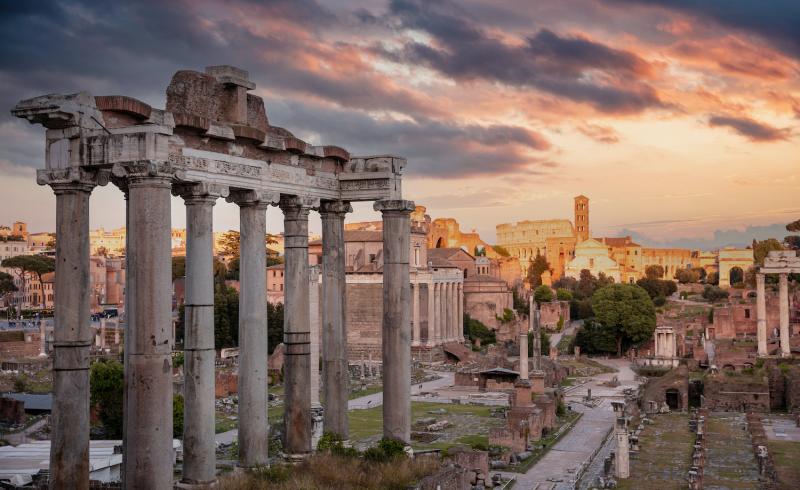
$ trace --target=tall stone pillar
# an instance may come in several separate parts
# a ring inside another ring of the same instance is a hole
[[[420,345],[420,283],[411,284],[412,298],[412,345],[416,346]]]
[[[173,402],[171,352],[173,343],[171,292],[171,233],[170,218],[172,169],[168,164],[150,161],[114,168],[115,175],[124,174],[127,179],[129,214],[128,240],[133,250],[134,263],[129,262],[127,270],[135,269],[128,304],[131,313],[125,340],[127,363],[125,374],[126,404],[125,442],[127,451],[123,454],[123,483],[125,488],[171,488],[173,483],[173,427],[172,408]]]
[[[410,299],[409,261],[410,239],[410,214],[415,208],[413,201],[399,200],[375,201],[374,210],[382,212],[383,222],[383,250],[384,254],[383,287],[382,349],[384,373],[383,417],[384,437],[398,439],[410,444],[410,417],[411,413],[410,398],[411,368],[410,329],[409,307]]]
[[[533,341],[532,358],[533,370],[538,371],[542,370],[541,359],[541,337],[539,316],[540,312],[537,307],[536,303],[531,294],[529,305],[529,320],[531,324],[531,330],[533,334]]]
[[[234,192],[228,199],[240,206],[240,285],[239,318],[238,417],[239,466],[247,468],[268,464],[267,374],[267,317],[266,294],[266,210],[277,196],[263,195],[254,191]]]
[[[312,202],[302,197],[283,197],[279,203],[284,214],[285,258],[284,343],[286,347],[284,370],[285,407],[284,412],[285,436],[284,448],[291,457],[302,456],[311,452],[312,426],[311,402],[308,387],[311,374],[308,273],[308,217]]]
[[[435,328],[436,314],[435,291],[435,284],[431,277],[431,282],[427,283],[427,299],[428,303],[427,312],[427,334],[426,345],[430,347],[436,345],[436,337]]]
[[[446,283],[439,283],[439,290],[438,303],[440,317],[439,321],[442,343],[450,342],[448,325],[447,304],[447,288]]]
[[[781,273],[779,276],[779,308],[780,330],[780,340],[781,356],[786,357],[790,356],[789,314],[788,276],[788,273]]]
[[[464,318],[464,303],[463,282],[458,284],[458,309],[457,318],[458,338],[459,342],[464,342],[464,326],[463,322]]]
[[[453,288],[453,283],[448,281],[445,285],[443,300],[445,310],[446,332],[446,337],[449,342],[453,341],[454,321],[452,296]]]
[[[757,332],[758,356],[761,357],[768,355],[767,344],[766,310],[765,285],[765,276],[761,273],[756,273],[757,305]]]
[[[228,190],[205,185],[174,187],[173,192],[183,197],[186,209],[186,275],[184,345],[185,368],[184,397],[183,469],[181,482],[185,486],[205,487],[216,482],[215,435],[215,373],[213,243],[213,207],[218,197],[225,197]]]
[[[528,369],[529,365],[528,360],[528,333],[527,329],[521,327],[519,333],[518,339],[519,345],[519,371],[521,380],[528,380],[529,376]]]
[[[434,316],[433,314],[434,322],[434,344],[438,345],[442,343],[441,313],[441,283],[435,282],[433,283],[434,297]]]
[[[320,288],[319,284],[320,274],[320,266],[309,266],[309,277],[308,281],[309,295],[310,367],[310,401],[311,407],[312,433],[311,448],[315,448],[324,431],[324,411],[320,401]]]
[[[92,331],[89,321],[89,290],[90,284],[89,265],[89,202],[92,189],[98,184],[107,182],[107,175],[102,175],[102,183],[97,175],[75,168],[65,174],[43,170],[38,171],[37,180],[40,185],[50,185],[56,196],[56,244],[54,316],[53,371],[52,441],[50,455],[50,489],[66,488],[89,489],[89,432],[90,428],[89,353],[92,343]]]
[[[352,211],[350,204],[345,202],[323,202],[320,207],[322,227],[322,326],[323,386],[325,403],[324,420],[325,430],[337,434],[344,440],[348,439],[348,420],[347,413],[349,389],[349,374],[347,352],[347,338],[345,317],[346,305],[346,290],[344,228],[345,214]]]
[[[452,281],[451,286],[450,302],[449,309],[451,313],[452,317],[451,328],[451,337],[453,341],[459,341],[458,320],[458,283]]]
[[[623,416],[618,416],[615,425],[615,433],[617,445],[615,455],[615,476],[619,479],[626,479],[630,477],[629,462],[629,438],[627,426],[627,419]]]

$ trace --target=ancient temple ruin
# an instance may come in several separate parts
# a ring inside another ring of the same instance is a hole
[[[800,258],[796,251],[770,251],[764,260],[763,266],[758,268],[756,275],[757,303],[757,332],[758,356],[768,356],[768,350],[767,346],[768,334],[766,309],[765,274],[777,274],[779,281],[779,329],[780,357],[788,357],[791,353],[790,348],[789,307],[788,277],[789,273],[800,273]]]
[[[410,441],[410,349],[409,216],[415,205],[402,199],[401,175],[406,159],[392,156],[354,157],[338,146],[312,146],[281,127],[270,126],[262,99],[248,92],[255,88],[246,71],[228,66],[213,66],[202,72],[178,71],[166,90],[166,109],[158,109],[128,96],[46,95],[19,102],[12,114],[46,128],[46,166],[36,174],[39,185],[50,185],[56,195],[57,228],[53,430],[50,463],[50,488],[86,489],[89,485],[89,352],[92,334],[89,324],[89,200],[93,187],[111,182],[123,191],[126,201],[127,330],[124,357],[125,378],[123,455],[125,488],[173,488],[172,428],[170,207],[171,193],[185,199],[187,232],[186,257],[185,410],[183,481],[184,486],[205,485],[215,481],[212,208],[219,197],[239,205],[241,238],[239,424],[239,465],[246,467],[267,464],[267,350],[265,249],[266,209],[274,205],[283,210],[285,223],[285,452],[297,457],[312,451],[312,419],[317,410],[309,388],[311,378],[308,240],[308,211],[318,209],[322,218],[323,251],[320,289],[325,429],[347,438],[348,367],[346,353],[343,235],[344,219],[354,201],[376,201],[373,208],[383,214],[384,265],[383,290],[384,436]]]

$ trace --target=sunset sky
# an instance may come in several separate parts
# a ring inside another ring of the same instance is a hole
[[[88,91],[94,95],[125,94],[163,108],[168,80],[177,69],[203,70],[206,65],[229,64],[248,70],[266,104],[269,121],[315,144],[337,144],[356,154],[391,153],[408,157],[404,195],[425,206],[433,217],[452,217],[493,243],[496,224],[526,219],[571,218],[573,195],[584,194],[591,198],[591,226],[593,235],[633,234],[644,241],[704,240],[710,247],[734,236],[746,242],[750,232],[778,234],[784,224],[800,217],[800,0],[486,0],[442,1],[305,0],[231,1],[108,2],[0,2],[0,225],[23,219],[32,230],[54,230],[55,208],[51,189],[35,185],[34,168],[43,166],[44,129],[11,117],[9,111],[18,100],[42,94]],[[106,186],[92,196],[92,227],[124,225],[124,203],[120,191]],[[238,208],[220,201],[215,208],[216,229],[238,228]],[[351,220],[378,218],[369,205],[359,205]],[[184,226],[184,206],[173,200],[173,226]],[[268,211],[271,232],[282,230],[280,211]]]

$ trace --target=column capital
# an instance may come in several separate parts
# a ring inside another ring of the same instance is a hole
[[[71,167],[56,169],[41,169],[37,170],[37,185],[50,185],[56,195],[60,194],[74,192],[91,192],[95,186],[104,186],[109,182],[110,172],[105,169],[88,170],[80,167],[71,166]]]
[[[227,186],[204,182],[198,183],[181,183],[172,186],[172,195],[182,197],[187,205],[194,204],[200,204],[205,203],[214,205],[218,198],[226,198],[229,194],[229,190]]]
[[[415,204],[413,201],[405,200],[388,200],[383,200],[375,201],[373,205],[373,210],[385,213],[392,213],[409,214],[415,210]]]
[[[170,161],[150,160],[139,160],[118,164],[114,164],[111,170],[111,173],[114,183],[118,185],[124,181],[128,188],[139,185],[144,185],[151,186],[155,185],[166,186],[171,186],[172,181],[180,172]]]
[[[287,219],[302,219],[307,217],[310,210],[320,208],[320,199],[310,196],[282,195],[278,204],[278,205],[284,213]],[[296,214],[296,218],[292,216]]]
[[[350,203],[346,201],[322,201],[319,206],[319,211],[321,215],[344,215],[353,211],[352,207]]]
[[[227,202],[235,203],[241,207],[257,207],[265,209],[269,206],[278,203],[280,197],[279,193],[270,191],[252,190],[231,190],[226,198]]]

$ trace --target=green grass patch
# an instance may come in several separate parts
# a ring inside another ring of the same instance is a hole
[[[800,464],[797,463],[800,461],[800,442],[794,441],[788,441],[768,440],[768,449],[772,454],[778,479],[783,488],[792,488],[800,479]]]

